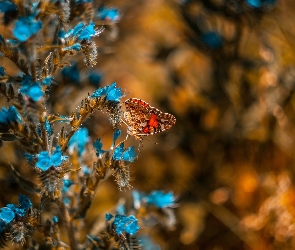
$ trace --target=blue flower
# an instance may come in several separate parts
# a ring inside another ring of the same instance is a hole
[[[77,130],[72,137],[69,142],[69,150],[72,151],[75,149],[73,148],[77,148],[78,154],[79,156],[83,155],[83,154],[85,150],[85,146],[88,141],[89,143],[88,130],[87,128],[82,128],[78,130]]]
[[[111,85],[105,86],[104,88],[100,88],[95,91],[90,97],[92,98],[106,96],[106,100],[111,101],[119,102],[121,97],[123,96],[122,91],[121,93],[121,88],[116,88],[116,82],[115,82]]]
[[[0,67],[0,75],[3,76],[5,75],[5,71],[4,67]]]
[[[21,217],[25,216],[26,212],[27,214],[28,209],[32,207],[32,204],[30,200],[27,196],[20,194],[18,199],[19,203],[19,205],[17,206],[13,204],[7,204],[6,206],[10,209],[17,215]]]
[[[0,123],[7,124],[14,122],[21,122],[21,116],[15,107],[16,106],[10,106],[7,110],[4,106],[0,111]]]
[[[0,220],[0,233],[3,233],[6,226],[6,223],[4,221]]]
[[[95,26],[95,25],[92,21],[90,24],[85,27],[84,28],[80,34],[79,35],[78,40],[89,40],[94,36],[96,35]]]
[[[40,99],[44,94],[40,86],[37,82],[33,82],[31,76],[24,76],[22,82],[21,81],[22,87],[20,88],[20,92],[25,95],[29,96],[32,100],[36,102],[40,100]]]
[[[117,9],[113,8],[106,8],[102,6],[98,9],[96,16],[97,18],[101,20],[114,21],[118,21],[120,17],[119,12]]]
[[[135,158],[136,158],[136,154],[134,150],[135,149],[134,145],[133,147],[129,147],[126,151],[122,142],[119,147],[115,148],[113,155],[113,159],[116,160],[122,160],[132,162],[134,162]]]
[[[72,66],[66,67],[62,70],[62,74],[64,78],[65,77],[68,81],[75,83],[79,83],[80,79],[80,73],[78,69],[77,63],[73,64]]]
[[[102,139],[97,139],[93,144],[94,147],[96,151],[96,155],[99,156],[101,155],[106,151],[102,150],[102,144],[100,140]]]
[[[54,152],[51,157],[51,161],[53,166],[57,167],[62,164],[62,162],[66,160],[69,157],[65,156],[62,156],[62,152],[60,146],[56,146],[56,148]]]
[[[121,134],[121,130],[119,129],[118,129],[114,132],[113,137],[113,142],[112,147],[114,147],[116,142],[116,141]]]
[[[35,155],[27,154],[29,153],[24,153],[24,155],[29,162],[32,163],[33,163],[33,162],[36,157]]]
[[[42,22],[40,21],[35,20],[34,17],[30,16],[26,17],[19,17],[19,18],[16,22],[13,31],[14,36],[20,41],[23,42],[25,41],[33,35],[37,33],[42,27]]]
[[[134,235],[140,228],[138,224],[138,221],[136,217],[132,215],[128,216],[116,214],[113,224],[115,228],[115,230],[118,234],[122,234],[124,232]]]
[[[33,206],[32,203],[28,197],[22,194],[20,194],[18,198],[19,203],[21,208],[25,209],[26,211]]]
[[[6,207],[2,207],[4,208],[0,208],[0,219],[7,224],[11,222],[15,217],[15,214],[10,208]]]
[[[151,204],[157,207],[162,208],[168,207],[174,205],[175,199],[173,193],[171,192],[166,193],[166,194],[162,191],[152,191],[147,197],[147,203],[150,204]]]
[[[109,101],[114,101],[119,102],[121,97],[122,97],[122,95],[121,88],[116,88],[116,83],[115,83],[111,85],[109,89],[107,94],[107,98],[105,98]]]
[[[124,152],[125,151],[124,144],[122,143],[118,146],[120,147],[116,147],[113,153],[113,157],[111,157],[115,160],[121,160]]]
[[[112,214],[108,213],[105,215],[105,217],[106,221],[110,221],[114,216]]]
[[[53,133],[50,122],[48,120],[46,116],[45,119],[44,128],[48,135],[51,136]]]
[[[92,22],[88,25],[85,26],[81,21],[80,23],[76,25],[73,29],[68,30],[68,32],[63,32],[65,31],[59,32],[59,37],[66,39],[70,37],[77,37],[78,42],[79,41],[86,40],[90,40],[92,37],[97,35],[98,33],[95,29],[95,24]]]
[[[38,160],[35,166],[43,171],[49,170],[48,169],[52,166],[57,167],[61,165],[63,161],[67,160],[67,156],[62,156],[62,154],[61,150],[59,146],[57,146],[53,154],[50,156],[49,152],[45,151],[40,152],[40,153],[38,156]]]
[[[44,94],[39,84],[37,83],[33,84],[30,88],[29,86],[28,93],[29,94],[27,94],[30,98],[36,102],[41,98]]]
[[[50,153],[46,151],[42,151],[38,156],[38,162],[36,163],[36,167],[37,167],[44,171],[48,170],[51,166],[51,159],[49,154]]]
[[[201,37],[202,41],[211,48],[213,49],[217,49],[221,47],[223,43],[221,36],[218,33],[214,32],[206,32],[208,33],[204,33]]]
[[[122,158],[125,161],[134,162],[135,158],[136,158],[135,147],[133,146],[134,147],[130,147],[123,153]]]

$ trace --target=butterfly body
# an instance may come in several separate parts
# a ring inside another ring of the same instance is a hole
[[[176,123],[176,119],[172,114],[162,112],[156,108],[152,107],[146,102],[136,98],[131,98],[125,101],[125,107],[126,109],[124,113],[124,120],[128,127],[127,133],[133,136],[137,139],[141,141],[143,136],[152,135],[156,133],[162,132],[172,127]]]

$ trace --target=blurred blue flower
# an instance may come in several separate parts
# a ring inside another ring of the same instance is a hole
[[[276,0],[246,0],[247,5],[250,7],[255,8],[259,8],[269,5],[273,5],[278,1]]]
[[[0,75],[3,76],[5,75],[5,71],[4,67],[0,67]]]
[[[53,77],[51,76],[47,76],[49,77],[44,78],[42,83],[44,84],[42,85],[50,85]]]
[[[140,236],[139,238],[141,245],[145,246],[144,247],[144,250],[161,250],[161,247],[153,242],[151,238],[148,236]]]
[[[216,49],[221,48],[221,47],[223,43],[222,37],[217,33],[212,31],[210,32],[209,32],[202,34],[201,39],[206,45],[213,49]]]
[[[7,224],[11,222],[15,217],[15,214],[10,208],[6,207],[2,207],[4,208],[0,208],[0,220],[4,221]]]
[[[31,76],[26,75],[25,77],[24,75],[22,82],[21,81],[22,87],[20,88],[20,92],[25,95],[29,96],[33,101],[37,102],[44,94],[40,86],[37,82],[33,82]]]
[[[85,151],[85,146],[88,141],[89,143],[88,129],[86,128],[82,128],[78,130],[74,133],[74,134],[70,140],[68,146],[69,144],[69,150],[72,151],[75,149],[73,148],[77,148],[78,154],[80,156],[82,156]]]
[[[140,228],[138,224],[138,221],[136,217],[132,215],[128,216],[116,214],[113,224],[115,228],[115,230],[118,234],[122,234],[124,232],[134,235]]]
[[[58,223],[59,219],[58,216],[53,216],[52,220],[54,223]]]
[[[125,215],[126,213],[125,205],[123,204],[119,204],[116,208],[116,213],[120,215]]]
[[[0,233],[4,232],[4,228],[6,227],[6,223],[0,219]]]
[[[65,197],[65,195],[63,198],[63,202],[67,205],[71,204],[70,203],[70,201],[69,197]]]
[[[42,27],[42,22],[40,21],[35,20],[33,16],[29,16],[25,17],[19,17],[19,18],[16,22],[13,31],[14,36],[20,41],[23,42],[25,41],[33,35],[37,33]]]
[[[113,8],[105,8],[104,6],[100,6],[96,14],[96,17],[101,20],[114,21],[118,21],[120,17],[119,11],[117,9]]]
[[[69,189],[69,188],[75,183],[70,180],[68,179],[63,179],[63,192],[66,193],[67,193]]]
[[[174,205],[175,199],[175,198],[172,192],[169,192],[165,194],[163,191],[155,191],[157,190],[153,191],[147,196],[147,203],[150,204],[151,204],[157,207],[162,208],[168,207]]]
[[[86,166],[82,166],[82,171],[84,175],[86,175],[90,174],[90,169]]]
[[[95,72],[90,72],[88,76],[89,83],[95,86],[99,86],[99,83],[100,85],[102,79],[102,75],[98,72],[97,72],[93,71]]]
[[[106,96],[106,100],[110,101],[114,101],[119,102],[121,97],[123,96],[122,91],[121,93],[121,88],[116,88],[116,83],[115,81],[112,85],[108,85],[102,88],[97,89],[90,97],[93,97],[91,98]]]
[[[35,155],[27,154],[29,153],[24,153],[24,155],[29,162],[32,163],[33,163],[33,160],[37,157]]]
[[[75,2],[78,4],[84,3],[93,2],[93,0],[76,0]]]
[[[142,196],[137,190],[133,190],[132,192],[132,196],[133,200],[134,208],[139,209],[141,205],[141,202]]]
[[[134,161],[136,157],[136,154],[134,150],[135,149],[134,145],[133,147],[130,147],[126,150],[123,143],[121,143],[119,147],[115,148],[113,155],[113,159],[116,160],[122,160],[131,162],[135,162]]]
[[[67,156],[62,156],[62,154],[61,150],[59,146],[57,146],[54,152],[50,157],[50,155],[48,151],[42,151],[38,156],[38,160],[35,166],[43,171],[49,170],[48,169],[52,166],[57,167],[61,165],[63,161],[67,160]]]
[[[16,106],[10,106],[7,110],[4,106],[0,111],[0,123],[7,124],[11,123],[12,122],[21,122],[21,116],[15,107]]]
[[[13,3],[10,1],[6,1],[8,0],[0,2],[0,13],[3,12],[3,13],[9,11],[13,11],[17,9],[17,6]]]
[[[75,83],[79,83],[80,79],[80,73],[78,68],[77,63],[73,64],[72,66],[66,67],[62,70],[62,74],[64,78],[71,82]]]

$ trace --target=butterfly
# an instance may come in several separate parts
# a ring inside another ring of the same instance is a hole
[[[156,108],[152,107],[146,102],[136,98],[130,98],[124,102],[125,105],[124,120],[128,128],[127,133],[129,135],[131,135],[137,139],[137,140],[142,141],[142,136],[146,136],[151,135],[162,132],[169,129],[176,123],[176,119],[173,115],[168,113],[164,113]]]

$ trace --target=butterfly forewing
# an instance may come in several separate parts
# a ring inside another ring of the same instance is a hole
[[[151,106],[147,103],[139,99],[135,98],[131,98],[125,101],[125,105],[126,111],[125,109],[124,118],[126,123],[128,127],[128,133],[133,136],[137,139],[141,140],[141,136],[145,136],[150,135],[164,131],[172,127],[176,122],[176,120],[174,116],[168,113],[164,113],[157,109]]]

